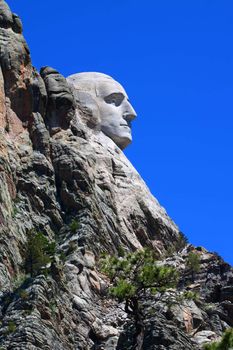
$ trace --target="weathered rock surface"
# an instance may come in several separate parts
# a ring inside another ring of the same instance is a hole
[[[40,74],[32,68],[28,47],[22,35],[22,25],[18,17],[12,13],[4,1],[0,1],[0,202],[0,349],[109,349],[132,349],[133,324],[126,314],[115,302],[106,297],[107,280],[98,270],[98,257],[101,252],[117,253],[121,246],[130,251],[147,246],[152,248],[171,265],[177,267],[181,274],[178,291],[169,291],[157,304],[150,299],[147,306],[153,310],[145,321],[146,329],[142,349],[200,349],[203,343],[219,337],[227,327],[233,327],[233,275],[231,267],[218,256],[203,249],[181,243],[179,230],[149,191],[142,179],[115,143],[96,128],[87,126],[88,113],[80,109],[73,93],[65,78],[52,68],[44,67]],[[51,267],[51,273],[46,277],[42,275],[32,278],[25,277],[24,264],[28,233],[32,229],[43,232],[50,241],[56,241],[56,257]],[[197,291],[201,295],[198,301],[184,301],[171,307],[167,301],[182,290]],[[186,266],[187,254],[193,250],[200,255],[201,268],[194,278]],[[168,250],[173,254],[166,258]]]

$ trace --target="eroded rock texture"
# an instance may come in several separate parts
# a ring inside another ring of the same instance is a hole
[[[198,301],[184,301],[179,305],[169,306],[167,300],[171,299],[173,291],[169,292],[156,304],[151,299],[146,306],[152,310],[145,321],[146,327],[142,349],[201,349],[201,345],[221,335],[224,330],[233,325],[233,277],[231,267],[218,256],[203,249],[184,244],[181,249],[179,230],[149,191],[140,176],[117,146],[96,128],[95,124],[88,125],[89,112],[80,109],[73,92],[64,77],[51,67],[43,67],[40,74],[32,67],[28,48],[22,35],[22,25],[18,17],[12,13],[4,1],[0,0],[0,211],[0,349],[80,349],[132,349],[133,323],[121,308],[106,296],[107,279],[99,271],[97,262],[101,252],[116,254],[120,246],[129,251],[149,246],[171,265],[176,266],[180,273],[179,290],[196,290],[201,295]],[[25,276],[24,264],[28,235],[31,229],[42,232],[51,242],[56,241],[56,255],[47,277],[42,275],[32,278]],[[201,270],[193,276],[186,266],[187,254],[193,250],[200,256]]]

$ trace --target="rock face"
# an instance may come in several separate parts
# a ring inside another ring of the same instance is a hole
[[[90,110],[81,107],[73,88],[62,75],[52,68],[43,66],[40,75],[32,66],[28,48],[22,35],[22,25],[18,17],[12,13],[4,1],[0,1],[0,187],[0,349],[65,349],[132,349],[133,324],[124,311],[112,300],[106,296],[107,279],[98,270],[98,259],[101,252],[116,254],[122,247],[130,252],[147,246],[155,250],[159,256],[180,271],[179,290],[199,291],[200,297],[197,301],[185,301],[171,307],[167,301],[172,298],[172,290],[154,305],[153,300],[148,300],[148,307],[153,306],[153,310],[145,321],[146,329],[141,349],[201,349],[202,344],[220,336],[226,328],[233,326],[233,276],[231,267],[217,255],[184,243],[177,227],[152,195],[139,175],[116,144],[99,129],[94,118],[90,124]],[[25,275],[25,258],[29,231],[40,231],[52,242],[56,242],[56,253],[48,275],[40,275],[30,278]],[[194,276],[187,267],[186,260],[191,250],[200,256],[201,268]]]

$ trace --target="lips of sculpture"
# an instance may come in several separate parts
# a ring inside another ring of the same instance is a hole
[[[109,118],[105,118],[105,119],[101,121],[101,130],[117,144],[121,149],[125,148],[128,144],[132,142],[132,138],[131,129],[129,125],[125,124],[119,120],[116,119],[114,115],[109,116]],[[110,118],[112,123],[108,123]]]
[[[100,112],[101,114],[101,128],[102,132],[112,139],[121,149],[123,149],[132,142],[132,137],[130,121],[128,122],[123,118],[122,114],[120,114],[117,110],[117,114],[116,111],[112,112],[112,107],[108,106],[110,107],[103,107]]]

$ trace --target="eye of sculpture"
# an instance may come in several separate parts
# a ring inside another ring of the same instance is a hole
[[[123,101],[125,97],[123,94],[119,93],[113,93],[109,95],[104,98],[105,102],[109,104],[113,104],[118,107],[119,106],[120,106]]]

